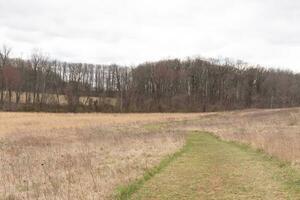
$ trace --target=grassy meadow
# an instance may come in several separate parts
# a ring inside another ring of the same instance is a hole
[[[149,192],[161,188],[157,195],[168,194],[176,196],[176,191],[183,195],[181,199],[197,199],[220,199],[225,194],[230,200],[237,191],[236,199],[246,199],[252,195],[256,195],[257,199],[264,197],[271,199],[295,199],[300,186],[297,180],[300,164],[300,108],[291,109],[255,110],[210,113],[120,114],[68,114],[0,112],[0,200],[26,199],[115,199],[120,187],[130,185],[157,166],[170,155],[181,151],[192,141],[194,149],[190,155],[182,154],[166,164],[162,170],[157,170],[141,184],[131,197],[138,199],[165,199],[160,196],[149,196]],[[201,136],[201,131],[208,131],[223,140],[232,141],[249,145],[254,150],[244,151],[226,142],[216,141],[210,135]],[[255,149],[262,151],[283,162],[285,167],[281,170],[277,162],[273,161],[263,160],[261,155],[257,155]],[[288,177],[294,181],[290,187],[286,187],[282,177]],[[238,183],[240,187],[228,194],[222,193],[230,187],[235,187]],[[194,182],[189,177],[193,170],[199,172]],[[275,192],[266,194],[264,188],[267,184]],[[176,176],[177,171],[186,170],[183,176]],[[231,174],[232,170],[239,174]],[[163,182],[165,187],[159,187]],[[184,190],[178,192],[178,187]],[[239,191],[245,189],[245,194]],[[207,191],[209,196],[203,196]],[[267,168],[274,171],[267,172]],[[195,184],[197,188],[190,188]],[[259,175],[256,179],[250,178]],[[195,160],[191,163],[188,159]],[[194,189],[199,192],[194,194]],[[181,179],[190,180],[185,182]]]

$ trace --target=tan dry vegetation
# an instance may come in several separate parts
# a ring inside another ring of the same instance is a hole
[[[145,124],[189,119],[195,118],[200,114],[57,114],[35,113],[10,113],[0,112],[0,199],[85,199],[110,199],[116,186],[127,183],[142,174],[146,169],[154,166],[166,155],[174,152],[184,144],[184,135],[177,133],[175,129],[163,129],[159,130],[148,128]]]
[[[278,157],[283,160],[290,161],[295,165],[300,166],[300,108],[290,108],[288,109],[275,109],[271,110],[267,109],[260,109],[226,112],[217,113],[205,117],[201,117],[201,120],[191,121],[184,126],[184,129],[193,130],[202,130],[212,132],[221,138],[227,140],[240,142],[248,144],[256,148],[264,151],[271,155]]]
[[[79,102],[84,105],[88,105],[89,104],[89,100],[96,101],[96,100],[104,103],[109,105],[116,106],[117,100],[116,98],[109,97],[105,97],[101,98],[93,96],[87,97],[89,96],[82,96],[79,98]],[[57,96],[56,94],[44,94],[45,102],[43,103],[48,104],[52,104],[67,105],[68,103],[66,95],[63,95],[61,94]],[[20,102],[18,103],[25,104],[26,102],[26,95],[23,91],[20,96]],[[8,91],[4,91],[4,99],[7,103],[9,100],[9,98]],[[12,97],[11,101],[14,102],[16,102],[16,93],[14,92],[12,92]],[[30,103],[33,103],[33,93],[28,93],[28,96],[30,96]]]
[[[263,150],[284,160],[292,161],[294,165],[300,166],[300,107],[291,109],[251,110],[200,114],[72,114],[22,113],[10,113],[0,112],[0,199],[110,199],[116,186],[124,184],[142,175],[145,170],[157,164],[165,156],[178,150],[183,144],[186,130],[203,130],[212,132],[224,139],[246,143]]]

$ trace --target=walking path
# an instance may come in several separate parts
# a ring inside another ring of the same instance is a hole
[[[300,172],[286,164],[275,159],[271,159],[266,155],[245,146],[233,143],[222,141],[211,135],[206,133],[193,133],[188,137],[186,145],[183,150],[183,153],[152,178],[144,183],[141,188],[132,195],[130,199],[153,200],[165,200],[202,199],[206,200],[211,199],[230,200],[239,199],[247,199],[252,200],[261,199],[266,200],[291,199],[300,200]]]

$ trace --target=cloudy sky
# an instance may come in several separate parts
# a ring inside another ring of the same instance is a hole
[[[296,0],[196,0],[86,0],[82,1],[66,0],[0,0],[0,45],[5,44],[12,47],[14,56],[28,57],[34,49],[39,49],[49,54],[51,58],[55,58],[66,61],[98,63],[115,63],[131,65],[146,61],[152,61],[165,58],[182,58],[198,56],[209,57],[229,57],[235,59],[241,59],[251,63],[291,69],[300,72],[300,1]]]

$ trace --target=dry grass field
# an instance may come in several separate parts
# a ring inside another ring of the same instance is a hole
[[[79,102],[83,105],[87,105],[89,104],[89,100],[95,101],[97,100],[109,105],[116,106],[117,102],[117,100],[116,98],[108,97],[98,98],[100,97],[95,97],[91,96],[91,97],[86,96],[82,96],[79,98]],[[61,94],[57,96],[56,94],[44,94],[46,104],[50,104],[68,105],[68,101],[66,95],[63,95]],[[25,104],[26,104],[26,95],[23,91],[20,96],[20,102],[18,103]],[[8,91],[4,91],[4,100],[5,102],[9,102],[9,98]],[[15,92],[12,92],[12,96],[11,100],[12,102],[16,102],[16,100],[17,96]],[[30,99],[29,103],[33,103],[33,93],[28,93],[28,95]]]
[[[45,103],[50,105],[52,104],[67,105],[68,103],[67,98],[65,95],[61,95],[61,94],[57,96],[56,94],[44,94],[45,96]],[[90,104],[89,103],[89,100],[95,101],[97,100],[101,100],[97,97],[90,96],[92,97],[85,96],[81,96],[79,100],[81,104],[86,105]],[[105,97],[101,99],[102,102],[107,104],[110,105],[115,106],[117,102],[116,98],[109,97]],[[24,93],[23,92],[20,96],[20,102],[18,103],[25,104],[26,102],[26,94]],[[9,98],[8,91],[4,91],[4,99],[7,103],[9,100]],[[16,93],[14,92],[12,92],[12,102],[16,102]],[[33,103],[33,93],[29,93],[28,97],[29,95],[30,100],[29,102]]]
[[[271,110],[267,109],[257,109],[240,111],[224,112],[216,113],[205,117],[201,117],[201,120],[187,122],[183,128],[190,130],[198,130],[211,132],[225,140],[231,141],[235,141],[248,144],[257,149],[261,149],[269,154],[286,161],[289,161],[296,165],[300,166],[300,108],[290,108],[286,109],[275,109]]]
[[[113,191],[117,185],[124,184],[141,175],[146,169],[155,165],[166,155],[174,152],[184,144],[184,135],[170,129],[158,131],[152,124],[177,120],[185,120],[196,117],[200,114],[54,114],[32,113],[0,113],[0,200],[17,199],[107,199],[112,197]]]
[[[237,141],[249,144],[281,159],[290,161],[295,165],[299,165],[300,157],[300,109],[251,110],[200,114],[102,114],[57,114],[35,113],[12,113],[0,112],[0,200],[31,199],[111,199],[116,187],[127,183],[142,175],[144,171],[158,164],[163,157],[176,151],[185,144],[185,135],[191,130],[206,130],[214,133],[223,139]]]

